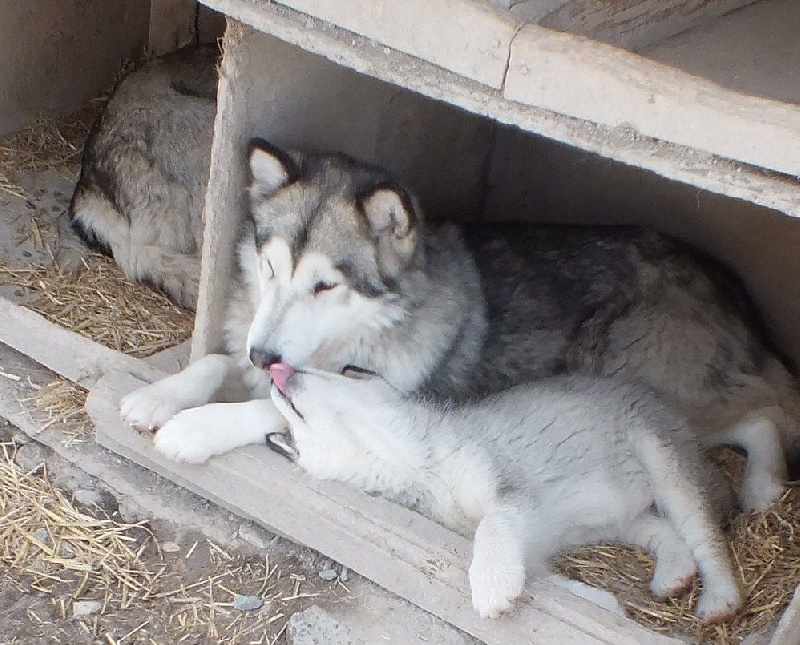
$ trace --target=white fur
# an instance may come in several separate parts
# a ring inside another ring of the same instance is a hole
[[[210,354],[191,364],[180,372],[137,390],[123,398],[120,407],[121,416],[133,427],[141,431],[152,432],[159,429],[176,414],[181,411],[208,403],[238,379],[238,367],[234,360],[228,356],[219,354]]]
[[[211,403],[179,412],[159,430],[154,434],[154,446],[157,452],[175,461],[193,463],[201,463],[213,456],[223,454],[236,448],[265,441],[266,435],[274,431],[282,431],[286,422],[269,400],[258,399],[239,403]]]
[[[289,422],[299,465],[316,477],[340,480],[405,504],[459,532],[476,534],[469,574],[473,604],[482,617],[495,617],[510,609],[523,589],[526,571],[542,576],[551,557],[563,547],[605,540],[621,540],[644,546],[658,558],[652,589],[659,596],[682,592],[698,566],[705,587],[697,606],[698,616],[707,621],[727,620],[740,605],[741,597],[719,529],[714,523],[705,491],[699,485],[701,469],[711,467],[700,458],[692,433],[681,427],[681,417],[645,388],[616,381],[554,380],[508,390],[482,403],[446,410],[404,397],[380,378],[355,379],[305,368],[289,379],[285,394],[272,387],[272,401]],[[652,505],[656,504],[663,517],[653,514]]]

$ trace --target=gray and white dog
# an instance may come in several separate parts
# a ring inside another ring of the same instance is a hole
[[[707,491],[725,485],[719,472],[704,461],[695,435],[684,418],[647,387],[614,379],[559,377],[519,386],[466,405],[439,405],[401,393],[380,378],[346,370],[343,376],[312,369],[297,370],[278,362],[272,365],[272,401],[289,422],[290,433],[278,439],[299,465],[315,477],[347,482],[359,489],[397,501],[462,534],[475,536],[469,576],[473,605],[482,617],[494,617],[509,609],[523,591],[527,571],[537,576],[545,572],[549,560],[563,547],[616,540],[637,545],[649,550],[657,560],[651,590],[659,598],[684,592],[698,569],[704,586],[695,611],[701,619],[718,623],[731,617],[741,603],[741,595]]]
[[[81,173],[69,210],[73,230],[93,248],[112,255],[129,279],[151,283],[184,307],[195,309],[197,297],[203,229],[202,211],[209,172],[209,159],[216,103],[217,74],[215,65],[219,52],[215,45],[190,48],[150,61],[124,78],[115,89],[100,119],[95,123],[85,146]]]
[[[719,266],[676,241],[645,228],[514,225],[428,226],[413,195],[382,170],[340,155],[287,152],[255,139],[249,154],[253,180],[250,189],[251,215],[239,249],[240,272],[231,295],[228,319],[228,354],[206,356],[182,372],[130,394],[121,404],[121,413],[133,427],[155,431],[155,448],[173,459],[198,462],[279,431],[287,423],[269,399],[269,364],[280,362],[338,372],[351,364],[379,374],[398,389],[452,400],[484,396],[524,382],[560,374],[611,375],[641,381],[675,401],[684,410],[705,447],[731,443],[746,450],[749,458],[741,498],[744,507],[762,508],[780,496],[786,473],[784,451],[795,457],[800,450],[798,394],[792,377],[758,332],[750,303],[737,281]]]

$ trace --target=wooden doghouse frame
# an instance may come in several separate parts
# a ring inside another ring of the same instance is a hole
[[[662,2],[628,0],[625,13],[612,13],[604,2],[483,2],[476,0],[291,0],[203,0],[229,17],[219,88],[218,108],[207,199],[201,292],[192,347],[193,358],[221,349],[224,306],[247,175],[243,152],[251,135],[266,135],[278,144],[340,149],[389,166],[415,187],[422,184],[422,203],[480,218],[481,195],[469,191],[486,179],[486,159],[475,151],[493,148],[494,124],[507,124],[708,191],[734,197],[794,217],[800,216],[800,154],[800,108],[793,103],[743,94],[619,48],[645,48],[706,18],[751,3],[732,0],[667,2],[677,10],[665,13]],[[312,481],[281,458],[255,446],[219,457],[202,466],[179,465],[154,454],[149,441],[126,428],[118,413],[119,399],[130,391],[167,373],[147,362],[127,357],[74,335],[15,305],[0,301],[0,340],[64,376],[92,388],[87,404],[102,445],[294,541],[312,547],[487,643],[554,642],[643,643],[674,642],[544,581],[534,581],[520,610],[502,621],[481,621],[470,607],[466,574],[470,551],[467,541],[410,511],[335,484]],[[796,595],[769,642],[778,645],[800,643],[800,593]],[[423,160],[418,151],[384,135],[401,124],[417,137],[448,142],[442,157],[433,144]],[[738,128],[757,134],[757,141],[731,136]],[[458,156],[456,168],[446,158]]]

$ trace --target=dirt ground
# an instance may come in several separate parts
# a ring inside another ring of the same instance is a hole
[[[188,531],[167,520],[151,520],[132,527],[122,516],[116,498],[107,493],[100,495],[99,503],[82,504],[79,493],[66,491],[66,496],[83,517],[105,520],[123,529],[130,548],[140,554],[135,565],[147,574],[148,589],[127,594],[125,585],[109,584],[103,577],[85,576],[85,572],[48,566],[46,558],[34,554],[20,567],[9,566],[7,556],[0,566],[0,643],[94,643],[237,642],[260,643],[281,642],[288,616],[313,604],[348,603],[347,584],[339,580],[325,581],[318,574],[320,563],[280,553],[280,549],[266,549],[266,555],[223,548],[197,531]],[[234,594],[258,597],[264,604],[258,609],[243,612],[233,607]],[[76,601],[97,600],[103,608],[83,618],[73,617]],[[11,449],[7,456],[13,457],[15,428],[4,421],[0,427],[0,441]],[[41,470],[35,475],[47,491],[47,474]],[[55,528],[43,523],[42,528],[53,534]]]

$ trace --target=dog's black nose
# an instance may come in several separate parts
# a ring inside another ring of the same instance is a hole
[[[273,364],[282,362],[281,356],[277,353],[265,351],[260,349],[251,348],[249,352],[249,358],[254,366],[260,369],[268,369]]]

